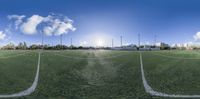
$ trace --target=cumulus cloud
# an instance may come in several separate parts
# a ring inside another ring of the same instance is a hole
[[[197,32],[193,37],[195,40],[196,41],[200,41],[200,32]]]
[[[25,15],[10,15],[9,14],[8,19],[12,20],[13,18],[15,21],[16,30],[20,30],[22,33],[27,34],[35,34],[39,31],[43,32],[43,33],[48,36],[57,35],[55,36],[59,35],[66,34],[70,31],[74,31],[77,29],[72,25],[74,21],[65,16],[61,15],[52,14],[45,17],[43,16],[37,15],[33,15],[30,17],[26,18],[26,19],[24,22]],[[20,27],[20,29],[17,28]]]
[[[123,45],[127,46],[132,44],[131,43],[126,43]]]
[[[6,36],[6,34],[2,31],[0,31],[0,40],[4,40]]]
[[[86,41],[81,41],[80,44],[80,46],[85,46],[89,43]]]
[[[31,17],[27,19],[27,21],[22,24],[20,30],[21,28],[21,31],[25,34],[33,34],[37,33],[37,29],[36,31],[38,25],[42,22],[44,18],[42,16],[36,15],[35,15],[31,16]]]
[[[69,32],[70,31],[74,31],[77,29],[72,25],[73,21],[72,20],[67,18],[67,17],[62,18],[58,18],[54,16],[47,16],[49,17],[45,18],[45,22],[46,22],[50,23],[48,25],[44,27],[43,32],[47,35],[51,35],[49,36],[54,35],[61,35]]]
[[[6,17],[10,20],[14,20],[15,25],[15,29],[18,29],[19,25],[23,22],[23,19],[27,16],[23,15],[9,15]]]
[[[8,15],[8,17],[7,15],[8,19],[22,19],[26,17],[25,15]]]

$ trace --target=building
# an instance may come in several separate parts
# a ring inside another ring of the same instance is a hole
[[[170,49],[170,45],[163,42],[158,42],[160,43],[156,43],[156,47],[160,47],[161,51],[162,50]]]
[[[137,50],[137,46],[134,44],[130,44],[125,46],[119,47],[114,47],[110,49],[114,50]]]

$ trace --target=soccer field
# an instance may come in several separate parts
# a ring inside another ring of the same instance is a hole
[[[24,91],[25,91],[33,85],[33,82],[37,82],[35,90],[29,95],[17,98],[28,99],[97,99],[122,99],[145,98],[159,98],[163,99],[163,96],[153,96],[145,91],[145,86],[143,77],[144,76],[148,84],[154,91],[171,95],[178,96],[187,95],[188,97],[196,95],[200,95],[200,66],[199,68],[200,60],[200,51],[150,51],[146,52],[128,51],[118,51],[96,50],[76,50],[54,51],[14,51],[0,50],[0,95],[10,95]],[[39,68],[38,78],[38,83],[35,79],[38,68]],[[141,68],[145,72],[142,77]],[[142,57],[143,69],[141,66],[141,59]],[[39,54],[40,52],[40,61],[39,58]]]

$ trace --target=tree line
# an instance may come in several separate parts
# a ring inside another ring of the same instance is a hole
[[[93,47],[74,46],[73,45],[71,46],[62,45],[58,44],[54,46],[46,44],[43,45],[39,44],[33,44],[29,46],[25,43],[27,42],[21,42],[17,45],[13,44],[15,43],[10,43],[6,45],[1,47],[0,49],[5,50],[35,50],[39,49],[50,50],[59,50],[74,49],[97,49]],[[106,49],[108,49],[108,47],[103,48]]]

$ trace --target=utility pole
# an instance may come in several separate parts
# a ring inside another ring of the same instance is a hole
[[[121,44],[121,48],[122,46],[122,36],[120,36]]]
[[[138,47],[140,47],[140,34],[138,34]]]

